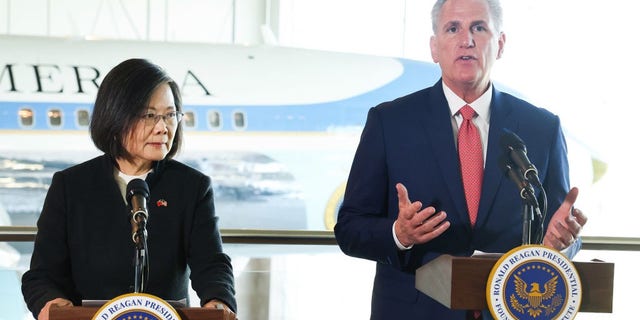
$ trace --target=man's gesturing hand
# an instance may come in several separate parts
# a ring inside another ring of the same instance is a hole
[[[396,186],[399,201],[398,204],[399,210],[398,217],[395,224],[395,232],[398,239],[403,246],[408,247],[417,244],[425,243],[437,237],[450,227],[450,222],[445,220],[447,215],[443,210],[437,213],[434,207],[428,207],[421,210],[423,204],[419,201],[413,202],[410,201],[406,187],[402,183],[397,183]]]
[[[580,210],[573,207],[578,195],[578,189],[574,187],[570,190],[561,206],[557,210],[552,217],[547,229],[543,242],[544,245],[554,248],[558,250],[562,250],[573,244],[573,243],[579,236],[581,230],[587,221],[586,215]]]

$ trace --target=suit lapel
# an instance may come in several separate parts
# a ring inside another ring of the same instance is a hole
[[[505,173],[501,171],[498,165],[498,159],[505,152],[500,145],[500,141],[504,128],[508,128],[514,132],[519,125],[518,118],[514,117],[513,106],[503,103],[502,93],[494,89],[490,109],[491,114],[487,148],[487,153],[484,172],[483,182],[477,225],[482,227],[488,217],[498,190],[501,184],[506,180]],[[500,208],[494,208],[495,211]]]
[[[427,136],[432,147],[430,152],[434,152],[436,161],[441,170],[446,187],[453,200],[459,220],[470,223],[463,189],[458,156],[452,129],[450,112],[442,87],[442,79],[433,88],[428,96],[426,101],[427,105],[419,109],[424,110],[425,114],[419,119],[426,119],[422,123]]]

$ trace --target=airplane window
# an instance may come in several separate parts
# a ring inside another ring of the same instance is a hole
[[[86,127],[89,125],[89,121],[90,115],[88,110],[87,110],[81,109],[83,110],[77,110],[76,113],[77,122],[78,126],[82,127]]]
[[[220,116],[220,113],[216,111],[210,111],[208,114],[209,126],[213,129],[220,129],[222,126],[222,120]]]
[[[184,112],[184,116],[182,121],[184,126],[191,128],[195,127],[195,115],[193,111],[186,111],[188,112]]]
[[[62,124],[62,114],[61,110],[57,109],[52,109],[50,110],[49,110],[47,115],[49,120],[49,124],[53,127],[60,127]]]
[[[233,116],[234,120],[234,127],[237,129],[243,129],[246,127],[245,118],[245,114],[242,112],[234,112]]]
[[[20,109],[18,114],[20,119],[20,124],[23,126],[33,126],[34,122],[34,113],[31,109],[27,108],[23,108],[21,109]]]

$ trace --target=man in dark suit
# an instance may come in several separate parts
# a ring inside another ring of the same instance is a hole
[[[463,310],[450,310],[417,290],[415,286],[415,270],[442,254],[469,256],[476,250],[487,252],[506,252],[522,243],[522,201],[517,190],[498,165],[498,159],[504,152],[499,143],[505,129],[516,133],[526,143],[530,160],[537,166],[539,176],[548,196],[548,215],[545,224],[544,244],[561,250],[576,252],[580,245],[579,233],[587,218],[578,210],[572,208],[579,190],[569,188],[567,153],[559,118],[551,113],[496,89],[490,81],[490,71],[494,62],[501,57],[506,39],[501,27],[502,19],[498,0],[437,0],[432,12],[434,34],[430,43],[432,56],[442,69],[442,79],[431,87],[380,105],[370,110],[352,166],[344,199],[335,228],[335,235],[342,250],[348,255],[377,261],[370,319],[464,319],[472,314]],[[461,164],[465,164],[458,152],[468,149],[457,142],[465,127],[461,109],[466,106],[472,108],[472,121],[478,140],[480,171],[471,184],[462,173]],[[468,192],[469,187],[477,187],[479,200]]]

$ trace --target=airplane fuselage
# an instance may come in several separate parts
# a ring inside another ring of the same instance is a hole
[[[182,88],[185,142],[178,159],[212,176],[216,196],[216,204],[222,227],[234,228],[321,229],[331,228],[332,195],[343,186],[368,109],[378,104],[433,84],[440,76],[438,67],[430,63],[381,57],[262,46],[254,47],[204,44],[178,44],[124,41],[96,41],[19,37],[0,37],[1,47],[14,49],[0,53],[0,159],[0,201],[7,208],[16,223],[34,224],[52,173],[100,154],[89,139],[88,128],[94,97],[101,80],[111,68],[124,59],[135,57],[146,58],[165,68]]]

